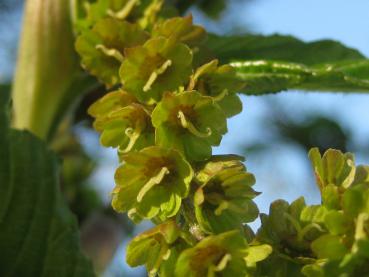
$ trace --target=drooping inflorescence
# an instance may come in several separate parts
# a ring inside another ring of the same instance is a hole
[[[217,60],[211,60],[196,68],[196,55],[206,37],[206,31],[201,27],[193,24],[191,16],[166,18],[160,0],[140,4],[136,1],[106,1],[101,0],[88,6],[87,16],[79,22],[79,36],[76,42],[76,48],[84,68],[103,82],[110,91],[90,107],[89,112],[95,119],[94,128],[101,133],[101,142],[104,146],[117,148],[121,163],[115,174],[116,186],[112,193],[112,206],[118,212],[127,212],[129,217],[136,222],[149,218],[158,226],[140,235],[129,244],[127,255],[127,262],[133,266],[145,264],[150,275],[173,276],[185,276],[189,270],[193,276],[213,275],[224,270],[224,276],[237,272],[250,273],[255,270],[256,261],[250,262],[252,258],[247,258],[254,247],[263,251],[258,260],[264,259],[272,251],[269,246],[250,245],[253,233],[243,224],[254,220],[258,215],[258,210],[252,199],[258,194],[251,188],[255,181],[253,175],[247,172],[239,156],[212,156],[212,147],[220,144],[222,137],[227,131],[226,119],[240,112],[242,108],[241,102],[235,93],[242,84],[238,82],[230,82],[233,71],[230,66],[219,66]],[[196,267],[199,257],[208,261]]]
[[[256,236],[246,223],[254,221],[260,214],[253,200],[259,193],[253,190],[255,179],[243,164],[243,158],[235,155],[212,156],[212,147],[219,145],[227,129],[227,119],[241,112],[242,104],[236,93],[244,84],[236,79],[231,65],[219,65],[216,59],[201,56],[207,32],[201,27],[193,24],[191,16],[178,17],[174,9],[164,4],[162,0],[99,0],[93,3],[85,2],[83,15],[76,23],[77,40],[76,49],[81,57],[82,66],[105,85],[108,93],[89,107],[89,113],[94,119],[94,128],[101,133],[100,141],[103,146],[116,148],[120,162],[115,175],[116,185],[112,193],[112,207],[118,212],[126,212],[132,221],[150,220],[157,226],[133,238],[127,249],[127,262],[132,266],[145,265],[150,276],[283,276],[338,276],[343,272],[366,272],[362,268],[369,259],[369,171],[367,167],[355,167],[351,156],[330,149],[322,159],[316,149],[310,153],[322,198],[322,205],[307,206],[302,197],[291,204],[281,200],[274,202],[271,206],[269,215],[261,215],[262,225]],[[327,251],[328,246],[335,250]]]

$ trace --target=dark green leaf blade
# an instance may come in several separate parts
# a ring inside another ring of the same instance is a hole
[[[79,248],[77,225],[75,220],[63,200],[58,187],[58,164],[56,156],[47,149],[43,142],[28,132],[9,129],[6,106],[8,101],[6,95],[1,92],[0,97],[0,240],[0,276],[94,276],[91,264],[82,254]]]
[[[356,50],[347,47],[338,42],[331,40],[323,40],[306,43],[291,36],[275,35],[267,36],[255,35],[222,36],[210,35],[206,45],[222,63],[228,63],[237,60],[268,60],[285,61],[310,65],[348,60],[361,60],[365,58],[361,53]]]

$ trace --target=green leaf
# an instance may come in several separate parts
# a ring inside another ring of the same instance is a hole
[[[330,185],[334,185],[340,187],[347,188],[351,186],[354,180],[356,170],[354,158],[351,153],[347,153],[343,154],[340,150],[328,149],[322,157],[317,148],[310,149],[309,155],[315,175],[317,183],[321,191],[326,187]]]
[[[303,209],[301,213],[300,217],[302,221],[307,222],[323,223],[326,216],[328,212],[326,208],[324,206],[316,205],[311,205],[313,206],[308,206]]]
[[[348,251],[344,244],[339,236],[331,235],[327,234],[320,237],[313,242],[311,246],[312,250],[318,258],[322,258],[322,259],[326,258],[334,260],[338,259],[342,259],[344,256]]]
[[[323,187],[321,195],[322,199],[322,203],[329,209],[339,209],[341,208],[340,197],[339,187],[331,184],[324,187]]]
[[[343,209],[348,216],[352,217],[356,217],[360,212],[364,211],[368,212],[369,210],[368,205],[369,201],[369,193],[368,189],[364,186],[355,186],[344,192],[342,201]]]
[[[369,80],[368,76],[369,68],[369,61],[365,60],[337,62],[308,66],[301,64],[280,61],[260,60],[254,61],[242,60],[244,61],[234,62],[230,64],[234,67],[237,72],[237,76],[236,80],[247,83],[241,92],[248,94],[254,95],[273,93],[290,89],[316,91],[351,92],[369,92]]]
[[[289,89],[307,90],[314,91],[363,92],[369,92],[369,62],[362,54],[335,41],[325,40],[306,43],[290,36],[273,35],[269,36],[248,35],[223,37],[214,35],[210,35],[206,45],[222,63],[229,63],[235,67],[238,73],[238,80],[246,81],[246,85],[242,92],[246,94],[258,94],[273,93]]]
[[[323,269],[318,265],[314,264],[310,264],[312,265],[307,265],[303,267],[302,272],[305,276],[312,277],[324,277]]]
[[[344,234],[350,225],[350,222],[347,220],[342,212],[337,211],[332,211],[328,212],[324,219],[326,225],[331,234],[335,235],[339,235]]]
[[[259,245],[251,246],[247,249],[248,254],[246,258],[245,259],[247,263],[248,266],[252,267],[256,265],[256,263],[265,259],[272,253],[272,248],[270,245],[264,244],[263,245]]]
[[[94,276],[91,264],[81,253],[78,240],[78,229],[76,221],[68,209],[59,190],[58,175],[58,161],[55,155],[48,150],[40,140],[28,132],[8,129],[9,123],[6,115],[7,111],[6,106],[7,102],[5,94],[1,93],[0,98],[0,203],[0,257],[1,263],[0,276]]]
[[[294,63],[300,63],[310,65],[335,62],[347,60],[361,60],[365,58],[361,53],[356,50],[347,47],[338,42],[330,40],[324,40],[306,43],[291,36],[273,35],[269,36],[253,35],[228,36],[224,37],[215,35],[209,35],[207,45],[216,57],[223,63],[228,63],[237,60],[265,60],[284,61]]]

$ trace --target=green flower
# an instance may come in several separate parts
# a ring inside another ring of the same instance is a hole
[[[235,70],[229,65],[218,66],[218,60],[214,60],[198,68],[191,78],[188,88],[188,90],[196,90],[205,95],[213,97],[214,99],[224,111],[227,117],[231,117],[241,112],[242,110],[242,103],[236,94],[244,85],[244,83],[239,81],[235,78]]]
[[[322,205],[306,206],[302,197],[290,205],[281,199],[271,204],[269,215],[261,215],[262,226],[257,235],[258,240],[273,245],[275,252],[269,259],[262,271],[263,275],[272,275],[268,269],[277,264],[282,265],[285,271],[271,273],[288,276],[302,273],[306,276],[340,276],[344,273],[348,276],[366,276],[369,259],[369,234],[368,230],[369,224],[369,167],[363,166],[355,167],[353,156],[349,153],[344,154],[339,151],[331,149],[324,153],[323,158],[316,147],[310,151],[309,155],[313,165],[317,181],[322,194]]]
[[[205,233],[218,233],[242,227],[242,223],[250,222],[256,219],[258,215],[258,209],[255,203],[251,199],[258,195],[252,188],[255,182],[254,176],[250,173],[246,172],[246,169],[238,157],[230,155],[228,156],[215,156],[202,167],[199,171],[195,179],[200,185],[194,195],[195,210],[196,218]]]
[[[85,7],[87,16],[78,22],[80,29],[84,29],[94,25],[98,21],[103,18],[108,18],[106,17],[114,18],[120,20],[127,20],[131,22],[135,22],[140,18],[145,16],[145,11],[147,11],[152,3],[153,2],[162,2],[157,0],[151,1],[153,0],[97,0],[96,2],[91,4],[85,2]]]
[[[116,186],[113,192],[112,206],[117,211],[122,212],[127,211],[138,216],[149,219],[158,216],[162,219],[168,218],[176,215],[181,205],[181,199],[187,197],[193,174],[192,168],[180,153],[174,150],[159,148],[161,147],[153,146],[144,149],[138,152],[132,152],[122,156],[124,162],[117,170],[115,176]]]
[[[220,108],[211,97],[206,97],[195,91],[173,94],[169,93],[165,94],[162,101],[157,105],[152,114],[152,121],[156,131],[155,138],[158,145],[168,148],[174,148],[185,154],[188,159],[198,161],[205,160],[211,156],[212,149],[211,145],[219,145],[223,134],[227,131],[225,115]]]
[[[134,98],[122,90],[117,90],[106,95],[93,104],[89,109],[89,114],[95,117],[94,128],[101,133],[100,141],[103,146],[110,147],[119,147],[119,153],[123,154],[132,150],[138,150],[151,145],[154,143],[154,130],[151,124],[151,119],[150,115],[143,106],[134,102]]]
[[[312,256],[311,253],[310,246],[311,242],[325,232],[322,224],[327,211],[324,207],[318,206],[306,206],[304,198],[302,197],[289,204],[283,200],[274,201],[270,206],[269,215],[261,214],[262,227],[258,230],[257,237],[258,241],[266,242],[273,245],[277,251],[290,253],[292,257],[296,253],[308,253],[308,256]]]
[[[261,226],[257,233],[256,240],[273,246],[273,253],[268,259],[266,263],[261,265],[262,276],[301,276],[301,271],[304,265],[308,264],[312,264],[316,262],[316,257],[310,247],[313,241],[326,233],[323,223],[327,211],[324,207],[318,206],[306,206],[304,199],[302,197],[289,204],[283,200],[274,201],[270,206],[269,215],[261,214]]]
[[[251,246],[248,245],[245,239],[238,230],[234,230],[217,235],[207,237],[198,243],[195,247],[184,250],[181,254],[177,262],[175,274],[176,277],[192,277],[215,276],[223,277],[246,276],[253,276],[251,273],[257,262],[265,259],[272,251],[271,247],[267,245]]]
[[[186,83],[191,73],[192,55],[191,50],[184,44],[175,42],[174,40],[161,37],[148,40],[143,46],[139,46],[125,50],[126,57],[120,69],[120,75],[125,89],[132,93],[141,101],[148,104],[153,104],[161,99],[164,92],[175,90]]]
[[[312,163],[317,183],[321,191],[327,186],[332,185],[345,188],[348,188],[353,182],[355,177],[355,173],[356,169],[353,155],[350,153],[343,154],[341,151],[332,149],[327,150],[322,157],[319,152],[318,148],[312,148],[309,153],[309,157]]]
[[[110,87],[119,83],[119,69],[124,59],[124,49],[142,44],[148,39],[149,35],[138,26],[124,21],[119,21],[111,18],[107,18],[98,21],[94,27],[83,32],[76,40],[76,49],[82,59],[82,64],[85,69],[97,77],[109,87]]]
[[[133,103],[137,103],[136,98],[123,90],[119,89],[120,90],[113,91],[108,93],[94,103],[89,107],[88,112],[91,116],[97,119],[103,118],[109,115],[109,113],[114,112],[123,108]]]
[[[179,253],[186,245],[183,240],[180,239],[180,235],[181,231],[174,221],[168,221],[144,232],[133,239],[129,244],[127,248],[127,262],[130,266],[134,267],[142,265],[145,265],[148,272],[149,276],[157,276],[158,271],[160,272],[160,276],[172,276],[164,273],[172,274],[176,259]],[[170,268],[172,271],[168,272]]]
[[[152,33],[152,37],[162,37],[174,39],[178,41],[186,44],[193,47],[202,43],[206,38],[206,32],[204,28],[200,26],[193,25],[193,19],[191,15],[184,17],[174,17],[158,23],[154,27]]]

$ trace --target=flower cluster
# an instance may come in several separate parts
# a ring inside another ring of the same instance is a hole
[[[303,198],[300,198],[289,205],[286,201],[278,200],[271,205],[269,215],[262,215],[262,226],[257,235],[258,240],[272,245],[274,252],[263,267],[263,274],[270,276],[325,276],[368,276],[369,270],[369,166],[355,166],[353,155],[349,153],[344,154],[336,150],[328,150],[322,157],[315,147],[309,153],[318,186],[321,193],[322,201],[320,205],[307,206]]]
[[[256,262],[264,260],[271,252],[271,246],[255,243],[251,229],[245,223],[253,221],[258,215],[258,210],[252,199],[258,194],[252,188],[255,182],[254,176],[248,173],[239,156],[212,156],[212,147],[219,145],[227,129],[227,119],[242,111],[242,105],[236,93],[243,83],[235,82],[233,68],[227,65],[218,65],[218,60],[208,60],[204,65],[196,66],[195,55],[206,38],[206,31],[201,27],[193,24],[191,16],[166,18],[162,1],[100,0],[87,6],[86,16],[78,21],[78,36],[75,47],[81,58],[82,66],[104,83],[109,92],[89,108],[89,113],[94,119],[94,128],[101,133],[101,145],[117,148],[120,164],[115,175],[115,187],[112,193],[112,206],[118,212],[126,212],[133,221],[150,220],[158,225],[133,239],[127,249],[127,261],[132,267],[145,264],[150,275],[171,276],[244,276],[256,271]]]
[[[199,56],[207,36],[203,28],[193,24],[192,17],[168,17],[176,13],[161,0],[98,0],[91,4],[87,1],[82,16],[77,21],[76,31],[78,35],[75,48],[81,57],[82,66],[104,83],[109,92],[89,107],[89,113],[94,119],[94,128],[101,133],[101,145],[117,149],[120,163],[115,175],[115,187],[112,193],[112,206],[118,212],[127,212],[130,219],[136,222],[149,219],[157,226],[133,238],[127,249],[127,263],[132,266],[145,265],[150,276],[197,276],[369,276],[369,166],[356,166],[352,155],[329,149],[322,157],[317,149],[312,149],[309,154],[322,200],[320,205],[307,205],[302,197],[290,204],[283,200],[278,200],[271,204],[269,214],[260,214],[261,226],[256,235],[247,224],[258,217],[259,211],[253,200],[259,193],[252,189],[256,179],[243,165],[243,158],[235,155],[212,155],[212,147],[219,145],[227,129],[227,119],[242,111],[242,103],[236,94],[245,84],[237,80],[233,67],[229,65],[219,65],[217,61]]]

